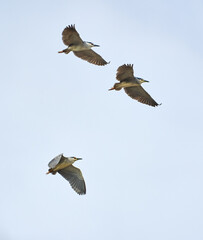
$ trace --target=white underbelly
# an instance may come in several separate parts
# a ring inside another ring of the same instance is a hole
[[[81,51],[90,50],[86,47],[80,46],[79,44],[79,46],[75,45],[77,46],[72,46],[69,48],[73,51]]]

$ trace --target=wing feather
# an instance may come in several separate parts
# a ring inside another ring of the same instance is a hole
[[[90,49],[91,50],[79,51],[73,51],[74,54],[78,57],[84,60],[88,61],[88,62],[93,64],[103,66],[101,65],[106,65],[107,63],[101,56],[92,50]]]
[[[86,194],[86,187],[84,179],[82,173],[79,168],[77,168],[71,165],[71,166],[65,168],[58,171],[58,173],[62,175],[66,180],[68,180],[72,188],[80,195]]]
[[[63,154],[61,154],[57,156],[48,163],[48,165],[51,169],[52,168],[56,167],[57,163],[58,165],[59,163],[63,157]]]
[[[78,44],[82,44],[83,42],[81,38],[80,37],[79,33],[76,31],[75,26],[76,25],[70,25],[68,26],[63,30],[62,35],[62,39],[65,45],[69,46],[69,45],[73,44],[77,45]]]
[[[130,87],[124,88],[125,91],[127,95],[134,99],[135,99],[140,102],[144,104],[146,104],[154,107],[159,105],[146,91],[141,87],[143,86],[138,86],[136,87]]]
[[[133,64],[125,64],[121,66],[117,69],[117,73],[116,78],[118,81],[122,81],[126,79],[134,79],[134,77]]]

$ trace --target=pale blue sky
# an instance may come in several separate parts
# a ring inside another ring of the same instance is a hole
[[[1,114],[1,193],[0,240],[56,240],[76,239],[81,240],[127,239],[150,240],[179,240],[203,240],[203,195],[202,190],[203,176],[202,147],[203,100],[202,96],[203,82],[203,33],[202,29],[203,17],[203,1],[157,1],[86,1],[4,1],[0,7],[1,29],[1,94],[0,98]],[[123,92],[108,92],[115,82],[116,68],[125,63],[133,63],[135,75],[151,81],[142,85],[158,103],[162,103],[161,107],[153,108],[139,103],[131,99]],[[103,67],[95,66],[75,57],[72,53],[68,55],[56,53],[65,48],[60,36],[65,26],[76,24],[76,28],[84,40],[90,41],[101,46],[95,50],[111,63]],[[46,176],[48,162],[59,153],[69,156],[83,157],[83,161],[74,164],[82,170],[87,186],[87,195],[81,196],[76,194],[61,176]]]

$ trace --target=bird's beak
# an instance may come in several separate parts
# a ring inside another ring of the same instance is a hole
[[[107,90],[111,91],[109,90],[114,90],[116,88],[113,87]]]
[[[150,82],[147,80],[143,80],[143,82]]]
[[[94,45],[94,47],[101,47],[98,45]]]
[[[82,158],[77,158],[77,160],[82,160]]]

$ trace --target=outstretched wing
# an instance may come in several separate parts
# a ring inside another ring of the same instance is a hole
[[[134,79],[134,77],[133,64],[125,64],[121,66],[117,69],[116,79],[119,81],[122,81],[126,79]]]
[[[101,56],[92,50],[90,49],[91,50],[79,51],[73,51],[74,54],[78,57],[89,62],[90,63],[97,65],[106,65],[107,63]]]
[[[71,165],[71,166],[65,168],[58,171],[58,173],[62,175],[66,180],[68,180],[71,186],[79,195],[86,194],[86,187],[84,179],[81,170],[77,168]]]
[[[63,155],[64,154],[61,154],[57,156],[48,163],[48,165],[51,169],[52,168],[56,167],[57,163],[58,165],[60,161],[64,158]]]
[[[76,44],[74,45],[80,44],[84,43],[83,42],[75,28],[75,25],[70,25],[64,29],[62,33],[62,39],[65,45],[69,46],[71,44]]]
[[[130,87],[124,88],[124,89],[128,96],[129,96],[134,99],[135,99],[140,102],[144,104],[146,104],[154,107],[159,105],[146,91],[141,87],[143,86],[139,86],[135,87]]]

